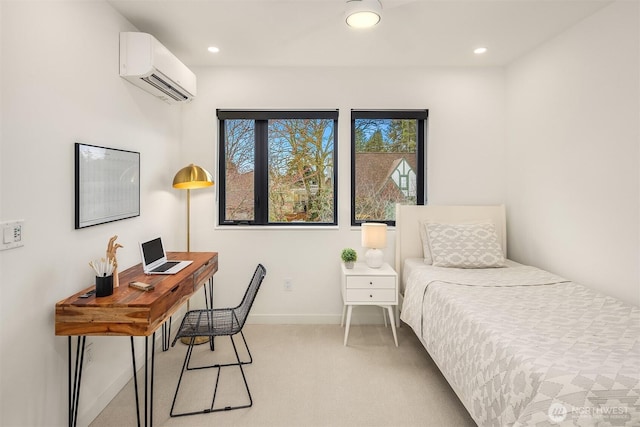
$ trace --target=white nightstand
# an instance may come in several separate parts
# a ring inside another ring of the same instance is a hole
[[[342,272],[341,287],[344,305],[341,326],[344,324],[345,312],[346,310],[346,323],[344,345],[347,345],[352,309],[354,305],[375,305],[380,306],[387,310],[389,317],[394,339],[395,345],[398,346],[395,325],[394,310],[398,303],[397,280],[397,273],[386,262],[381,268],[370,268],[363,262],[356,262],[352,269],[347,269],[344,263],[341,264]]]

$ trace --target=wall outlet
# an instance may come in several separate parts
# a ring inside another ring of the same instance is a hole
[[[23,240],[23,230],[24,220],[16,220],[14,221],[9,221],[0,223],[2,230],[2,241],[0,246],[0,250],[5,250],[20,247],[24,245]]]
[[[291,292],[293,289],[292,279],[290,278],[285,278],[284,281],[284,290],[288,292]]]

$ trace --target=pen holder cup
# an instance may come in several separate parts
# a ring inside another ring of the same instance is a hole
[[[108,296],[113,294],[113,275],[102,277],[96,276],[96,297],[101,297]]]

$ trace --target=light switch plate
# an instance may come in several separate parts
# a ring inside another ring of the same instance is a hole
[[[0,223],[2,230],[2,243],[0,247],[0,250],[4,250],[11,249],[19,247],[24,246],[23,239],[23,232],[24,220],[17,220],[13,221],[8,221]]]

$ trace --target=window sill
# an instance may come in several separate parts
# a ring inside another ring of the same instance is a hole
[[[315,225],[217,225],[213,227],[216,230],[226,231],[249,230],[288,230],[295,231],[308,230],[312,231],[327,230],[339,230],[339,225],[329,225],[325,226]]]

